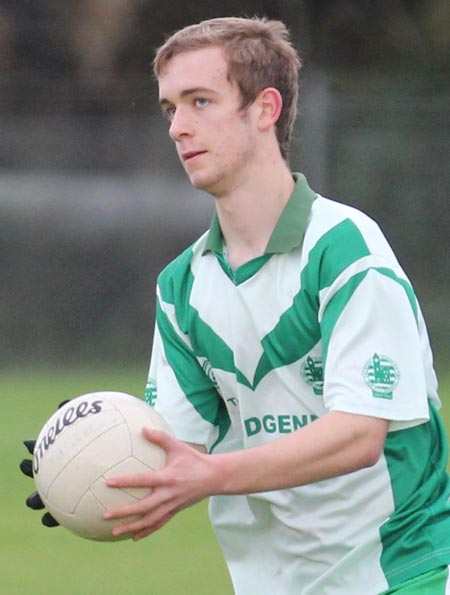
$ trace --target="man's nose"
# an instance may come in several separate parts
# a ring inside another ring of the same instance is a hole
[[[169,130],[169,134],[173,141],[178,141],[183,137],[192,135],[192,124],[186,112],[182,107],[178,107],[173,115],[170,126]]]

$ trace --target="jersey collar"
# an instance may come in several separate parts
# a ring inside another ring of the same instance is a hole
[[[301,244],[308,223],[312,205],[316,195],[310,188],[304,175],[299,173],[292,173],[293,177],[296,183],[293,191],[272,233],[264,253],[267,254],[284,253],[288,252]],[[218,254],[223,254],[223,238],[217,214],[215,214],[210,227],[205,248],[203,254],[211,251]]]

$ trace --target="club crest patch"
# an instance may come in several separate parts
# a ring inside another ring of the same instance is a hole
[[[323,388],[324,384],[322,359],[319,357],[312,357],[308,356],[306,360],[303,364],[301,368],[301,375],[304,381],[312,387],[315,395],[323,395]]]
[[[367,385],[371,388],[373,396],[378,398],[393,399],[393,392],[400,380],[400,373],[397,365],[393,360],[386,356],[375,353],[365,365],[363,369],[363,378]]]
[[[218,383],[214,373],[213,370],[211,363],[205,358],[199,358],[202,368],[204,372],[208,377],[216,389],[219,394],[221,395],[221,389],[219,383]]]
[[[157,396],[157,392],[156,381],[152,378],[147,379],[147,383],[144,395],[144,401],[151,406],[154,406],[156,401]]]

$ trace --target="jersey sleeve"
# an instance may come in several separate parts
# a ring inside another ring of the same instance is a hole
[[[323,341],[324,369],[324,398],[327,409],[378,417],[390,420],[390,431],[398,430],[425,422],[429,419],[427,386],[420,330],[421,315],[412,287],[397,262],[390,262],[383,256],[368,255],[354,263],[334,280],[330,286],[323,289],[320,298],[320,321]]]
[[[188,336],[182,332],[177,323],[175,311],[173,304],[165,303],[158,294],[155,329],[149,375],[146,392],[146,400],[163,416],[179,439],[188,442],[205,445],[208,451],[219,437],[221,424],[224,413],[224,405],[210,377],[205,372],[193,352]]]

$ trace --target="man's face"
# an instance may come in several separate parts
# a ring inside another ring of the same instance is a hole
[[[227,62],[221,47],[210,47],[180,54],[171,59],[159,77],[160,106],[170,122],[169,134],[176,144],[178,155],[193,185],[218,197],[233,191],[248,175],[255,151],[256,131],[255,115],[252,106],[244,111],[240,110],[241,97],[237,85],[227,79]]]

